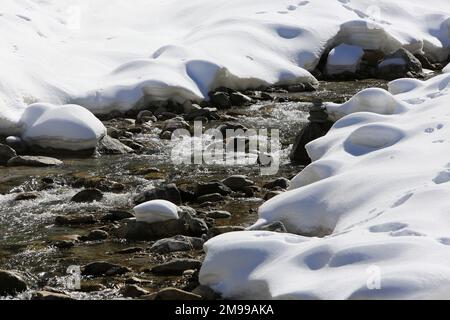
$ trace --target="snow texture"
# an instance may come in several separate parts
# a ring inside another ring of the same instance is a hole
[[[327,63],[327,73],[331,75],[337,74],[345,72],[349,72],[353,73],[357,71],[359,67],[361,60],[364,55],[364,51],[361,47],[342,44],[331,50],[328,56]]]
[[[206,244],[207,257],[200,276],[201,283],[211,286],[226,297],[244,298],[295,299],[410,299],[450,298],[450,222],[449,218],[450,176],[449,146],[450,142],[450,74],[444,74],[424,82],[410,79],[401,79],[390,83],[390,93],[380,89],[364,90],[342,105],[328,105],[327,109],[337,121],[327,135],[308,144],[306,149],[314,162],[293,179],[290,190],[266,202],[259,209],[260,218],[250,230],[275,221],[282,221],[291,234],[251,231],[228,234],[214,238]]]
[[[137,206],[133,209],[135,213],[136,219],[137,221],[142,222],[152,223],[159,222],[176,219],[179,219],[179,214],[178,216],[179,209],[176,205],[168,201],[162,200],[151,200],[153,201],[146,202]]]

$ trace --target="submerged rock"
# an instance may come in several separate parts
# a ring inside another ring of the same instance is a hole
[[[54,158],[39,156],[17,156],[13,158],[12,158],[8,161],[7,165],[11,167],[19,166],[38,167],[44,167],[59,166],[64,165],[62,161]]]
[[[21,292],[26,291],[28,287],[26,282],[23,279],[21,275],[17,273],[12,271],[0,270],[0,296],[14,295]]]

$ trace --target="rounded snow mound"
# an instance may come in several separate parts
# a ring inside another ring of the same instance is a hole
[[[162,200],[151,200],[153,201],[146,202],[137,206],[133,209],[135,213],[136,219],[137,221],[150,223],[159,222],[176,219],[179,219],[179,214],[178,216],[179,209],[176,205],[168,201]]]
[[[43,148],[59,149],[63,150],[78,151],[94,149],[100,139],[106,135],[106,129],[100,120],[97,119],[89,110],[77,105],[66,105],[60,106],[49,104],[38,103],[31,105],[25,109],[19,122],[23,129],[22,138],[30,147],[37,146]]]
[[[342,105],[332,105],[329,110],[339,119],[328,134],[308,144],[306,149],[314,161],[293,179],[290,190],[265,202],[259,209],[259,219],[249,230],[257,229],[272,222],[281,221],[291,234],[251,231],[223,235],[206,242],[207,257],[200,273],[200,282],[223,294],[225,298],[294,299],[450,299],[450,223],[448,219],[448,200],[450,196],[450,155],[448,147],[450,134],[450,118],[447,107],[450,103],[450,75],[444,74],[420,83],[406,79],[391,83],[390,88],[395,95],[379,89],[365,90]]]

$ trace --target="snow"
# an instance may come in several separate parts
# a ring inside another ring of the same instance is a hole
[[[449,73],[450,71],[450,64],[448,64],[443,70],[444,73]]]
[[[400,58],[391,58],[383,61],[379,64],[379,68],[381,68],[394,65],[406,65],[406,63],[404,59]]]
[[[152,223],[159,222],[176,219],[179,219],[179,214],[178,216],[179,209],[176,205],[168,201],[162,200],[151,200],[153,201],[146,202],[137,206],[133,209],[135,213],[136,219],[137,221],[142,222]]]
[[[345,72],[356,72],[359,67],[361,60],[364,55],[364,51],[361,47],[342,44],[331,50],[328,56],[327,65],[327,71],[329,75],[337,74]]]
[[[30,103],[77,104],[87,108],[96,114],[105,114],[115,111],[123,112],[135,107],[141,107],[153,102],[171,99],[181,102],[186,100],[199,101],[207,98],[207,92],[220,86],[241,89],[263,85],[315,81],[309,72],[315,68],[324,52],[343,43],[367,49],[380,49],[387,53],[403,46],[415,52],[422,50],[438,60],[444,60],[449,52],[450,3],[446,0],[435,0],[432,6],[420,0],[389,1],[355,0],[350,1],[324,0],[293,2],[289,0],[264,1],[252,0],[195,0],[191,1],[169,0],[137,0],[130,2],[115,0],[3,0],[0,15],[0,34],[2,38],[0,54],[0,131],[12,134],[21,113]]]
[[[33,104],[26,108],[19,122],[19,126],[23,127],[22,138],[28,145],[46,148],[59,149],[77,151],[94,149],[100,139],[106,135],[106,129],[100,120],[99,120],[89,111],[81,106],[71,105],[58,106],[50,104],[38,104]]]
[[[290,190],[264,203],[259,210],[259,219],[250,230],[274,221],[282,221],[291,234],[251,231],[229,234],[214,238],[206,244],[207,258],[200,275],[201,283],[211,286],[226,297],[279,299],[284,298],[307,299],[413,299],[450,298],[450,223],[449,216],[450,182],[449,140],[450,132],[450,74],[443,74],[424,82],[408,79],[397,80],[390,84],[391,93],[380,89],[370,89],[363,91],[342,105],[328,104],[327,109],[337,121],[329,133],[306,146],[313,163],[294,178]]]

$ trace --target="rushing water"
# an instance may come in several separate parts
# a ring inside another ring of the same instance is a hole
[[[259,129],[264,128],[280,130],[283,147],[280,172],[273,176],[261,176],[259,168],[254,166],[186,165],[174,166],[170,160],[173,142],[158,140],[158,129],[150,134],[141,134],[135,139],[146,146],[145,152],[139,155],[107,156],[85,159],[64,158],[65,165],[57,168],[10,168],[0,167],[0,269],[18,270],[25,274],[32,287],[37,288],[47,285],[58,288],[64,289],[63,277],[70,265],[82,265],[90,262],[103,260],[128,266],[136,270],[135,274],[150,281],[144,286],[151,291],[169,285],[178,285],[183,279],[168,277],[154,277],[140,271],[166,259],[171,256],[161,257],[152,255],[145,250],[140,254],[116,255],[116,251],[134,246],[149,247],[146,243],[129,243],[112,238],[108,241],[81,244],[67,250],[60,250],[53,247],[52,242],[72,238],[76,235],[85,235],[89,230],[112,227],[99,223],[92,226],[72,227],[55,226],[54,221],[56,216],[77,213],[90,213],[100,216],[113,209],[130,210],[133,206],[133,197],[144,189],[148,189],[162,181],[175,182],[178,186],[190,188],[196,181],[208,181],[226,178],[232,174],[243,174],[255,181],[259,186],[276,177],[290,177],[302,169],[289,163],[287,156],[294,137],[307,121],[308,109],[313,98],[339,102],[345,100],[364,87],[384,85],[380,82],[367,81],[347,83],[324,83],[318,92],[288,95],[291,102],[279,103],[259,103],[246,108],[230,110],[228,113],[238,118],[240,123],[249,128]],[[71,187],[68,182],[72,177],[89,176],[106,178],[125,185],[125,191],[118,193],[105,192],[105,197],[102,201],[89,204],[75,204],[70,201],[71,197],[81,190]],[[260,198],[238,198],[226,202],[215,209],[230,211],[233,215],[231,219],[218,221],[218,225],[235,225],[248,226],[257,219],[256,209],[264,201]],[[94,293],[71,292],[74,297],[82,299],[104,299],[117,297],[118,288],[117,284],[123,283],[123,279],[91,280],[101,282],[106,286],[105,290]],[[24,201],[14,201],[17,192],[37,192],[38,199]],[[137,169],[156,167],[161,171],[157,176],[152,177],[136,174]],[[183,257],[201,257],[201,252],[176,254]],[[41,181],[45,178],[52,178],[52,185]]]

